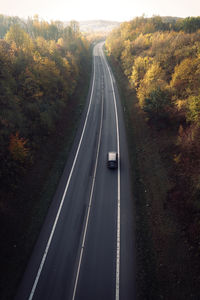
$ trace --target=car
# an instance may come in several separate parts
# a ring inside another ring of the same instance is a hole
[[[118,153],[114,151],[110,151],[112,152],[108,152],[107,157],[107,164],[108,168],[113,169],[119,168],[118,167]]]

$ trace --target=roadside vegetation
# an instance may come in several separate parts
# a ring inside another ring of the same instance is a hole
[[[133,183],[136,202],[136,211],[138,260],[139,264],[137,278],[139,299],[199,299],[200,267],[199,247],[200,243],[200,183],[199,179],[200,161],[200,38],[200,18],[162,18],[157,16],[152,18],[138,17],[129,22],[122,23],[118,29],[113,30],[106,41],[106,50],[117,76],[121,90],[130,144],[130,153],[133,169]]]
[[[1,275],[0,282],[0,299],[13,299],[16,290],[48,209],[65,165],[67,156],[84,106],[88,91],[91,71],[91,47],[89,42],[80,32],[78,23],[73,21],[67,26],[58,21],[49,23],[41,20],[36,16],[25,21],[16,17],[7,17],[0,14],[0,163],[0,241],[1,245],[0,254]]]

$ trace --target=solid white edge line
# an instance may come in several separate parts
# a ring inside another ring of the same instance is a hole
[[[98,140],[98,144],[97,148],[95,165],[92,182],[92,186],[91,189],[89,202],[87,215],[86,220],[83,237],[81,245],[81,249],[78,266],[73,293],[72,300],[74,300],[76,295],[77,286],[80,272],[80,269],[82,261],[83,252],[85,245],[85,241],[88,227],[88,223],[90,215],[91,206],[93,197],[94,187],[95,184],[97,167],[99,154],[100,148],[101,139],[103,122],[103,117],[104,103],[103,94],[102,96],[101,115],[100,127]]]
[[[38,283],[44,264],[46,259],[51,242],[54,234],[55,230],[60,214],[64,201],[69,185],[72,175],[77,159],[81,145],[84,134],[88,119],[88,117],[90,110],[92,100],[94,87],[95,77],[95,57],[94,55],[93,64],[94,64],[93,77],[92,89],[91,91],[90,100],[86,117],[83,129],[79,143],[76,153],[73,163],[67,182],[62,198],[56,217],[53,225],[51,233],[46,246],[44,254],[41,261],[40,266],[39,268],[30,294],[28,300],[32,300]]]
[[[116,100],[114,89],[113,80],[107,61],[103,52],[103,49],[102,51],[104,60],[109,73],[112,87],[112,91],[113,95],[115,110],[116,123],[117,133],[117,148],[119,160],[118,169],[118,186],[117,205],[117,240],[116,259],[116,285],[115,300],[119,300],[120,279],[120,155],[119,136],[119,125],[117,109]]]

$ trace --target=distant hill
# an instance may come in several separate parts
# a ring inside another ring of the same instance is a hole
[[[94,20],[90,21],[80,21],[79,23],[81,32],[108,32],[112,30],[120,25],[120,22],[114,21],[95,20]]]
[[[96,33],[101,32],[108,33],[114,29],[115,28],[119,27],[122,22],[115,21],[97,20],[89,20],[87,21],[78,21],[80,27],[80,31],[89,33],[98,32]],[[166,23],[176,23],[177,20],[182,19],[178,17],[164,16],[162,16],[161,19]],[[65,22],[65,24],[66,26],[70,24],[70,22]]]

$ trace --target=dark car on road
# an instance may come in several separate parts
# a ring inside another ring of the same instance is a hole
[[[108,168],[112,169],[116,169],[118,166],[118,153],[113,151],[112,152],[108,152],[107,157],[107,164]]]

